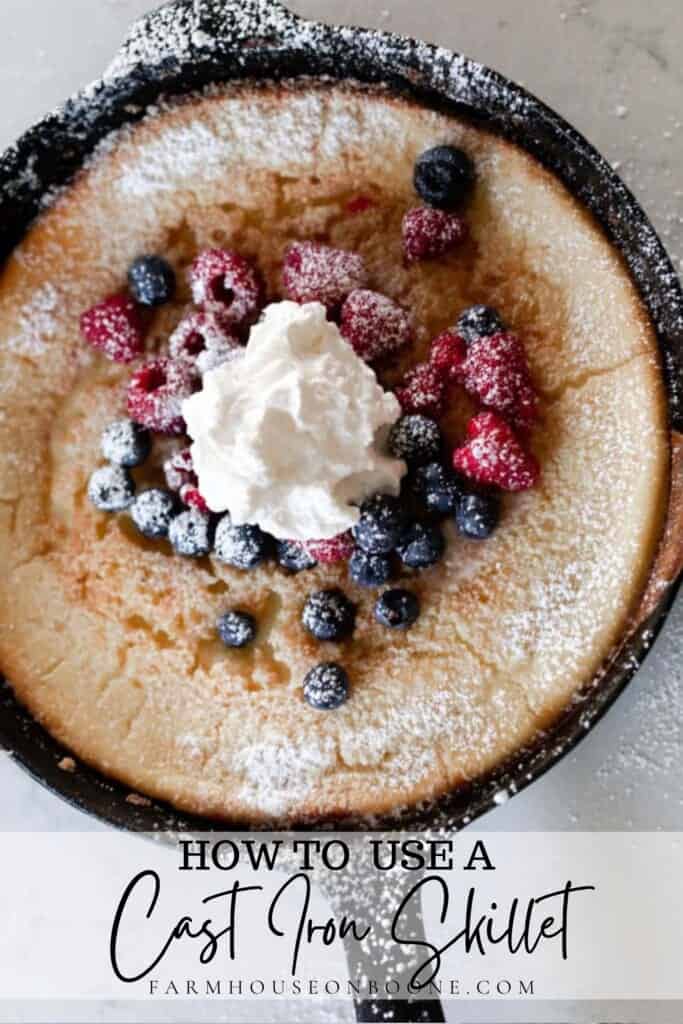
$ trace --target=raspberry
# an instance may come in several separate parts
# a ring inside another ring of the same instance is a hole
[[[221,640],[228,648],[242,648],[253,642],[257,633],[257,622],[250,613],[235,611],[228,611],[220,617],[217,623],[217,629]]]
[[[384,295],[368,290],[358,289],[351,292],[344,302],[341,311],[341,333],[350,344],[358,356],[369,362],[397,350],[410,342],[412,335],[410,318],[406,311]]]
[[[181,500],[185,505],[205,513],[209,511],[207,504],[198,487],[198,480],[194,467],[190,448],[184,448],[174,453],[170,458],[165,461],[163,466],[166,483],[170,490],[178,492]]]
[[[190,271],[190,281],[194,302],[208,311],[214,313],[223,321],[237,328],[246,328],[256,321],[264,302],[264,292],[262,280],[257,270],[244,258],[236,252],[218,249],[204,251],[197,256]]]
[[[349,559],[355,548],[353,537],[350,532],[346,532],[329,539],[305,541],[304,546],[309,555],[318,562],[322,564],[330,564]]]
[[[186,485],[197,485],[197,478],[193,464],[191,449],[187,447],[179,450],[174,453],[164,462],[163,467],[166,482],[169,489],[178,492]]]
[[[182,319],[169,340],[169,350],[172,357],[177,359],[184,358],[194,365],[199,374],[203,374],[229,360],[242,350],[238,338],[228,323],[224,323],[214,312],[192,312]]]
[[[367,282],[367,274],[363,258],[355,253],[336,249],[309,241],[290,245],[285,255],[282,276],[283,284],[289,298],[299,303],[320,302],[329,309],[339,306],[352,291],[364,287]]]
[[[132,419],[151,430],[163,434],[176,435],[184,433],[185,423],[182,414],[182,402],[194,392],[196,380],[191,368],[181,360],[176,361],[166,358],[157,358],[143,365],[132,377],[128,389],[128,412]]]
[[[519,491],[529,489],[535,485],[540,475],[540,468],[534,456],[524,448],[512,429],[500,416],[492,412],[483,412],[474,417],[468,424],[467,433],[469,439],[465,445],[453,452],[453,466],[457,471],[481,484],[493,484],[509,491]]]
[[[455,331],[445,331],[431,343],[430,362],[442,378],[454,383],[461,379],[462,367],[467,354],[467,349],[464,340]]]
[[[419,413],[437,419],[443,411],[446,381],[438,369],[429,363],[419,363],[405,376],[403,385],[396,389],[396,395],[405,414]]]
[[[197,486],[191,483],[188,483],[181,486],[179,494],[182,502],[189,507],[204,513],[208,513],[209,509],[205,499],[201,494]]]
[[[118,294],[109,297],[82,314],[80,321],[80,329],[86,341],[108,358],[116,362],[129,363],[143,352],[144,326],[137,305],[128,295]]]
[[[468,392],[478,398],[482,404],[513,422],[517,427],[526,428],[534,421],[537,411],[537,399],[530,377],[524,348],[517,336],[508,332],[478,339],[470,345],[462,370],[462,380]]]
[[[410,264],[425,259],[443,256],[461,243],[467,235],[467,227],[464,221],[457,215],[446,211],[427,207],[417,207],[407,212],[403,221],[403,244],[406,261]]]

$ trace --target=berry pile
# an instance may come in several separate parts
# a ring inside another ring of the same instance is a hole
[[[429,362],[419,364],[409,372],[395,392],[405,414],[403,423],[421,417],[439,418],[445,411],[452,389],[459,385],[480,405],[480,411],[468,422],[466,442],[452,452],[452,467],[475,484],[490,485],[506,491],[518,491],[533,487],[538,481],[540,468],[528,445],[528,435],[538,417],[538,399],[531,378],[524,348],[519,338],[507,330],[498,313],[489,307],[478,305],[465,310],[452,330],[444,332],[432,342]],[[400,440],[393,453],[408,460]]]
[[[184,433],[185,425],[182,413],[182,403],[195,391],[195,377],[188,362],[162,357],[148,361],[132,375],[128,389],[127,398],[128,413],[135,422],[159,434],[170,435],[180,435]]]
[[[353,552],[354,546],[352,535],[347,532],[325,540],[309,540],[303,546],[307,554],[315,563],[332,564],[348,559]]]
[[[196,308],[187,313],[169,339],[166,351],[143,363],[133,374],[128,389],[128,413],[134,422],[158,434],[182,435],[186,429],[181,410],[182,402],[201,386],[202,375],[239,356],[251,326],[257,319],[265,303],[265,292],[260,272],[242,256],[232,251],[214,249],[201,252],[190,268],[189,282]],[[149,311],[170,301],[176,293],[176,274],[172,267],[158,255],[146,255],[135,260],[128,271],[128,293],[112,295],[85,312],[80,321],[82,336],[91,346],[115,362],[130,363],[144,355],[145,338],[149,325]]]
[[[425,260],[444,256],[461,244],[467,236],[467,228],[463,219],[456,214],[427,207],[420,207],[407,212],[403,221],[403,243],[406,262],[410,264]]]
[[[102,435],[101,450],[106,462],[90,478],[87,495],[98,510],[110,513],[127,513],[144,538],[167,541],[177,555],[187,558],[211,557],[237,570],[249,571],[271,559],[289,575],[346,562],[349,578],[360,588],[385,588],[374,601],[374,620],[389,630],[409,629],[418,619],[421,605],[413,592],[390,583],[428,569],[441,560],[447,547],[443,521],[450,521],[460,536],[476,542],[492,536],[501,518],[500,491],[519,491],[535,486],[541,472],[527,442],[538,413],[538,402],[521,340],[508,329],[495,308],[474,304],[431,343],[428,360],[412,365],[395,391],[403,412],[387,438],[387,453],[408,465],[401,495],[373,494],[361,505],[354,529],[333,538],[302,541],[270,537],[254,524],[234,524],[229,513],[211,514],[201,493],[187,441],[164,461],[165,487],[138,488],[132,472],[149,458],[155,434],[181,437],[186,433],[181,404],[200,386],[203,375],[243,355],[244,344],[265,303],[265,287],[259,269],[237,252],[214,248],[198,253],[188,273],[193,303],[170,336],[166,348],[134,368],[127,391],[128,418],[111,422]],[[372,287],[371,276],[361,255],[312,241],[295,241],[284,252],[281,296],[300,303],[321,302],[357,355],[371,364],[411,346],[415,330],[411,313]],[[475,169],[469,157],[457,147],[442,145],[424,152],[415,164],[414,187],[422,203],[406,211],[401,231],[406,272],[423,273],[416,265],[455,253],[469,235],[463,211],[476,185]],[[127,293],[114,294],[81,315],[81,331],[87,343],[110,359],[125,365],[143,357],[151,312],[175,297],[176,271],[159,255],[143,255],[129,267]],[[339,643],[353,636],[358,606],[337,588],[314,590],[301,611],[302,628],[317,641]],[[341,665],[326,661],[310,670],[303,683],[303,697],[313,709],[339,708],[349,697],[349,678]],[[448,452],[439,424],[458,387],[478,405],[462,444]],[[239,650],[256,640],[258,624],[248,610],[230,609],[217,620],[217,634],[226,647]],[[347,214],[356,216],[375,205],[375,200],[360,196],[348,203]]]
[[[142,362],[132,373],[127,390],[127,409],[130,419],[110,425],[101,444],[104,456],[113,465],[125,470],[141,464],[149,454],[153,434],[181,437],[186,432],[181,404],[201,386],[202,375],[241,355],[248,331],[259,315],[266,299],[260,272],[238,253],[215,249],[201,252],[189,270],[189,282],[196,307],[185,315],[169,338],[166,350]],[[114,294],[82,314],[80,324],[83,337],[91,346],[115,362],[130,363],[144,355],[145,336],[149,325],[149,311],[172,300],[176,292],[176,271],[158,255],[145,255],[135,260],[128,270],[128,294]],[[176,512],[191,511],[174,529],[170,539],[180,554],[206,553],[210,530],[206,525],[208,509],[200,491],[188,450],[180,450],[165,468]],[[90,492],[94,505],[103,510],[116,504],[116,512],[131,506],[132,521],[146,523],[144,499],[141,511],[134,497],[135,483],[121,472],[101,470],[93,480]],[[123,444],[131,453],[122,458],[116,453]],[[152,537],[146,524],[142,532]]]

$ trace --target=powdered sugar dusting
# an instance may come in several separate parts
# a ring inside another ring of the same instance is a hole
[[[302,804],[326,772],[334,768],[336,761],[335,747],[331,739],[314,745],[304,741],[293,745],[281,736],[276,735],[254,743],[242,749],[227,767],[244,775],[240,795],[247,804],[257,807],[264,813],[277,816],[285,815],[297,806]]]
[[[21,309],[19,316],[19,330],[9,337],[6,343],[9,349],[18,355],[37,359],[45,354],[57,330],[57,321],[59,298],[57,290],[51,282],[47,282],[34,293],[30,302]]]

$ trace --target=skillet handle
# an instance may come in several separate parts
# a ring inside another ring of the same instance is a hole
[[[411,943],[409,952],[393,938],[391,914],[372,912],[389,905],[404,884],[367,869],[362,861],[348,866],[342,885],[338,886],[336,879],[323,876],[318,879],[321,889],[339,917],[372,923],[372,930],[363,943],[357,942],[348,932],[344,938],[349,979],[379,979],[382,974],[398,984],[403,993],[388,999],[381,989],[376,996],[369,993],[354,1000],[356,1020],[365,1024],[439,1024],[445,1021],[444,1011],[439,996],[430,991],[425,999],[419,993],[409,994],[409,980],[418,965],[413,951],[416,947],[427,948],[425,924],[421,902],[413,898],[404,907],[401,920],[401,935]],[[410,886],[423,877],[422,873],[410,880]]]
[[[221,52],[231,47],[244,48],[252,46],[280,49],[286,46],[287,41],[303,20],[288,10],[279,0],[171,0],[134,22],[117,54],[105,74],[106,80],[128,74],[135,68],[165,67],[220,57]]]

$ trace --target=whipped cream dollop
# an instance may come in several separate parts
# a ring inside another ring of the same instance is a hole
[[[395,396],[382,388],[371,368],[358,357],[319,303],[299,304],[287,301],[268,306],[260,322],[252,328],[243,359],[224,364],[204,375],[202,390],[183,403],[183,412],[193,444],[192,454],[201,492],[212,512],[229,511],[234,524],[253,523],[280,539],[306,540],[331,538],[353,526],[359,519],[358,505],[369,495],[379,492],[397,494],[407,465],[385,454],[387,434],[402,412]]]

